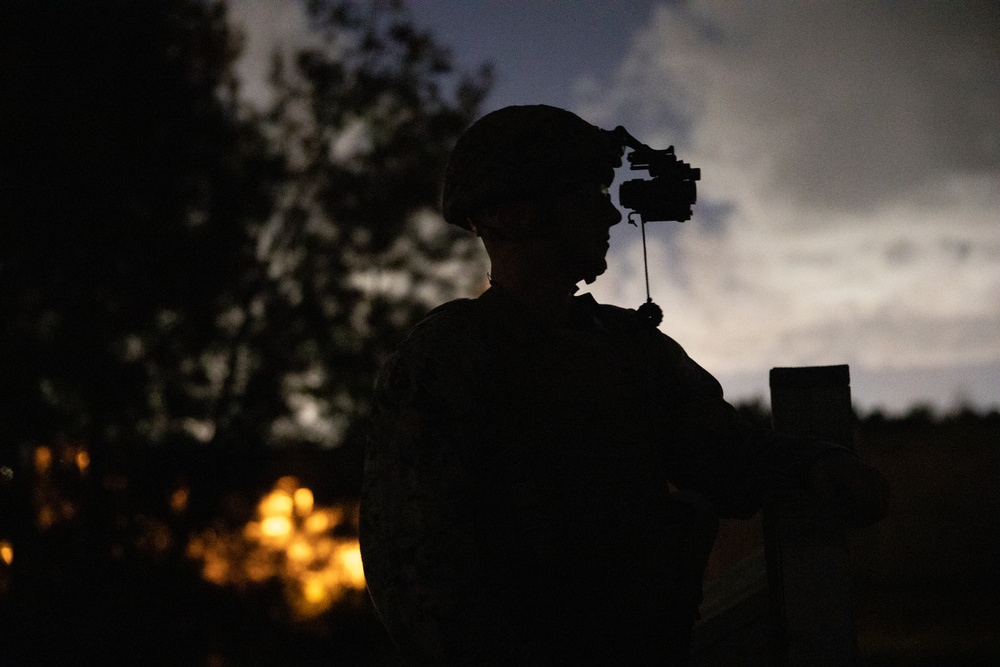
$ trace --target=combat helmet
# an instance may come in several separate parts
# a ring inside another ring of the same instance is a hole
[[[614,176],[614,168],[621,164],[621,147],[608,139],[608,133],[566,110],[546,105],[507,106],[483,116],[461,136],[452,152],[446,170],[442,195],[442,209],[446,222],[471,230],[470,217],[475,211],[510,200],[527,199],[561,193],[588,182],[610,185]]]

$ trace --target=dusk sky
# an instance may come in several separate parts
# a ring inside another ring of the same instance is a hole
[[[494,64],[498,78],[483,112],[511,104],[544,103],[566,108],[607,129],[620,124],[653,149],[674,145],[680,158],[703,170],[692,221],[647,225],[652,297],[666,311],[662,328],[722,382],[731,401],[766,395],[769,367],[850,363],[854,401],[865,411],[879,406],[897,413],[922,402],[944,411],[964,402],[980,409],[1000,407],[1000,3],[959,1],[865,3],[699,0],[689,2],[584,0],[412,0],[407,4],[416,22],[453,49],[457,65],[470,70],[486,60]],[[273,48],[308,42],[306,22],[296,1],[233,0],[232,17],[247,31],[248,45],[241,67],[249,94],[264,94],[254,80]],[[588,289],[601,301],[634,308],[645,300],[639,230],[623,223],[614,229],[608,272]]]

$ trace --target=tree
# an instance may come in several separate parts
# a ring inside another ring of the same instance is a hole
[[[454,72],[450,56],[429,34],[413,27],[400,3],[321,0],[304,5],[324,44],[275,60],[273,108],[257,109],[242,99],[234,69],[241,38],[230,26],[224,3],[213,0],[90,0],[79,2],[0,0],[0,373],[0,540],[11,540],[33,607],[4,618],[23,629],[39,618],[54,623],[47,601],[58,594],[66,621],[98,653],[109,645],[98,599],[119,618],[158,595],[125,589],[149,580],[140,568],[118,577],[129,558],[115,565],[107,559],[165,503],[171,476],[180,473],[206,480],[190,495],[248,483],[268,446],[338,447],[346,474],[326,473],[340,494],[356,492],[366,399],[380,359],[430,303],[462,290],[463,267],[476,263],[471,240],[447,229],[434,213],[447,150],[475,115],[489,85],[488,69],[471,76]],[[57,498],[53,506],[74,509],[42,520],[39,491],[68,494],[55,473],[60,466],[87,473],[81,497]],[[6,612],[5,575],[0,563],[0,612]],[[175,555],[183,553],[184,535],[174,534]],[[172,590],[176,578],[164,577],[160,591]]]
[[[290,69],[277,57],[273,79],[278,100],[262,120],[284,162],[286,175],[273,216],[255,232],[259,260],[266,269],[249,288],[234,317],[239,323],[229,343],[229,368],[247,368],[241,380],[235,373],[223,394],[221,419],[230,438],[293,442],[360,443],[357,428],[367,410],[366,400],[378,362],[429,305],[468,289],[468,263],[475,260],[473,239],[442,224],[436,213],[441,174],[451,145],[474,117],[487,88],[489,69],[457,79],[453,99],[444,92],[453,70],[448,51],[407,22],[399,3],[376,2],[362,9],[347,2],[312,2],[308,8],[315,28],[328,36],[325,46],[298,52]],[[271,428],[265,433],[251,431],[262,426]],[[258,416],[270,408],[268,420]]]
[[[2,43],[2,217],[0,338],[10,371],[0,379],[0,398],[10,409],[0,435],[9,444],[79,438],[99,449],[193,439],[246,448],[276,442],[336,444],[352,437],[379,357],[426,305],[428,292],[449,293],[451,277],[439,273],[442,262],[468,256],[470,246],[429,219],[447,149],[474,116],[487,87],[488,73],[454,80],[449,54],[427,34],[411,27],[399,3],[311,2],[308,8],[315,27],[326,35],[325,45],[295,55],[293,67],[275,67],[275,108],[255,111],[242,102],[233,70],[239,44],[227,22],[224,4],[196,0],[101,0],[82,3],[7,2]]]
[[[205,343],[213,317],[243,259],[245,224],[267,214],[269,183],[277,176],[258,131],[238,119],[235,99],[225,89],[232,84],[231,65],[236,54],[221,5],[197,1],[155,2],[7,3],[2,44],[3,192],[0,214],[4,221],[0,266],[4,285],[2,345],[13,372],[3,377],[2,399],[12,410],[2,424],[5,442],[49,442],[60,437],[81,438],[95,445],[132,444],[157,438],[163,404],[182,392],[183,361]],[[188,406],[170,406],[182,416]]]

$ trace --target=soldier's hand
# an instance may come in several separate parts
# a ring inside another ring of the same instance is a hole
[[[815,498],[820,507],[834,515],[843,518],[847,524],[853,527],[861,527],[873,524],[885,517],[888,512],[890,493],[888,483],[880,472],[852,454],[845,453],[821,458],[810,470],[810,480]]]

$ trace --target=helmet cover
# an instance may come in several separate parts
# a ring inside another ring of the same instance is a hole
[[[442,209],[446,222],[471,230],[470,216],[477,210],[507,201],[537,198],[561,193],[589,181],[609,186],[614,177],[614,167],[620,166],[622,148],[608,138],[610,134],[566,110],[545,105],[508,106],[490,113],[477,121],[461,136],[452,152],[446,169],[442,197]]]

